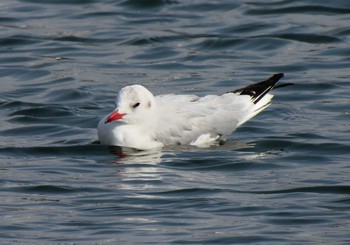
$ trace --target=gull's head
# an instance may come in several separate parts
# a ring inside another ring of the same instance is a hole
[[[153,94],[147,89],[141,85],[130,85],[132,86],[127,86],[121,89],[117,97],[115,102],[116,106],[115,110],[109,115],[105,121],[105,124],[115,121],[118,121],[126,123],[136,123],[145,120],[145,118],[150,117],[152,112],[155,107],[155,102]]]

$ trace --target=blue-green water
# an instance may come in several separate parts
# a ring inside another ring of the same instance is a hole
[[[350,244],[350,2],[348,1],[262,1],[242,0],[238,1],[128,0],[123,1],[99,0],[3,0],[0,4],[0,158],[0,244],[143,244],[166,243],[191,244]],[[297,84],[275,91],[274,104],[233,133],[225,145],[206,149],[190,147],[169,147],[157,152],[132,152],[124,159],[114,153],[119,149],[96,144],[96,126],[99,119],[113,109],[114,96],[122,86],[137,83],[143,84],[156,94],[171,93],[217,94],[264,79],[277,72],[285,72],[283,81]]]

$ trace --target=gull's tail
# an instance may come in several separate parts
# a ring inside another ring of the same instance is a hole
[[[287,83],[279,85],[276,85],[277,83],[284,75],[283,73],[275,74],[266,80],[246,86],[247,87],[241,88],[231,92],[240,95],[248,95],[251,97],[251,101],[255,104],[252,112],[242,119],[238,126],[242,125],[244,123],[259,113],[263,110],[269,105],[271,100],[274,96],[271,94],[267,94],[273,89],[286,86],[293,85],[292,83]]]

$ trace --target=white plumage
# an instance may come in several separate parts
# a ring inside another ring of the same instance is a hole
[[[127,86],[120,90],[116,100],[116,108],[112,113],[102,118],[98,125],[98,135],[99,141],[103,144],[134,148],[143,150],[160,147],[167,145],[189,144],[200,146],[208,146],[216,143],[220,139],[224,140],[226,136],[230,134],[238,127],[256,115],[268,106],[273,96],[268,93],[276,84],[283,74],[276,74],[267,80],[250,86],[220,95],[208,95],[203,97],[199,97],[194,95],[177,95],[171,94],[154,96],[150,91],[141,85],[135,85]]]

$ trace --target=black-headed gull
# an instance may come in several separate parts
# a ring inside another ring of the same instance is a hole
[[[103,144],[134,148],[142,150],[161,147],[168,145],[185,145],[208,146],[214,144],[219,140],[223,140],[238,127],[262,111],[269,105],[273,95],[268,93],[273,89],[291,84],[276,85],[279,79],[283,77],[282,73],[275,75],[264,81],[220,95],[208,95],[203,97],[199,97],[195,95],[180,95],[170,94],[154,96],[148,89],[141,85],[135,85],[127,86],[121,89],[116,99],[116,109],[110,114],[105,116],[98,124],[98,135],[99,141]]]

